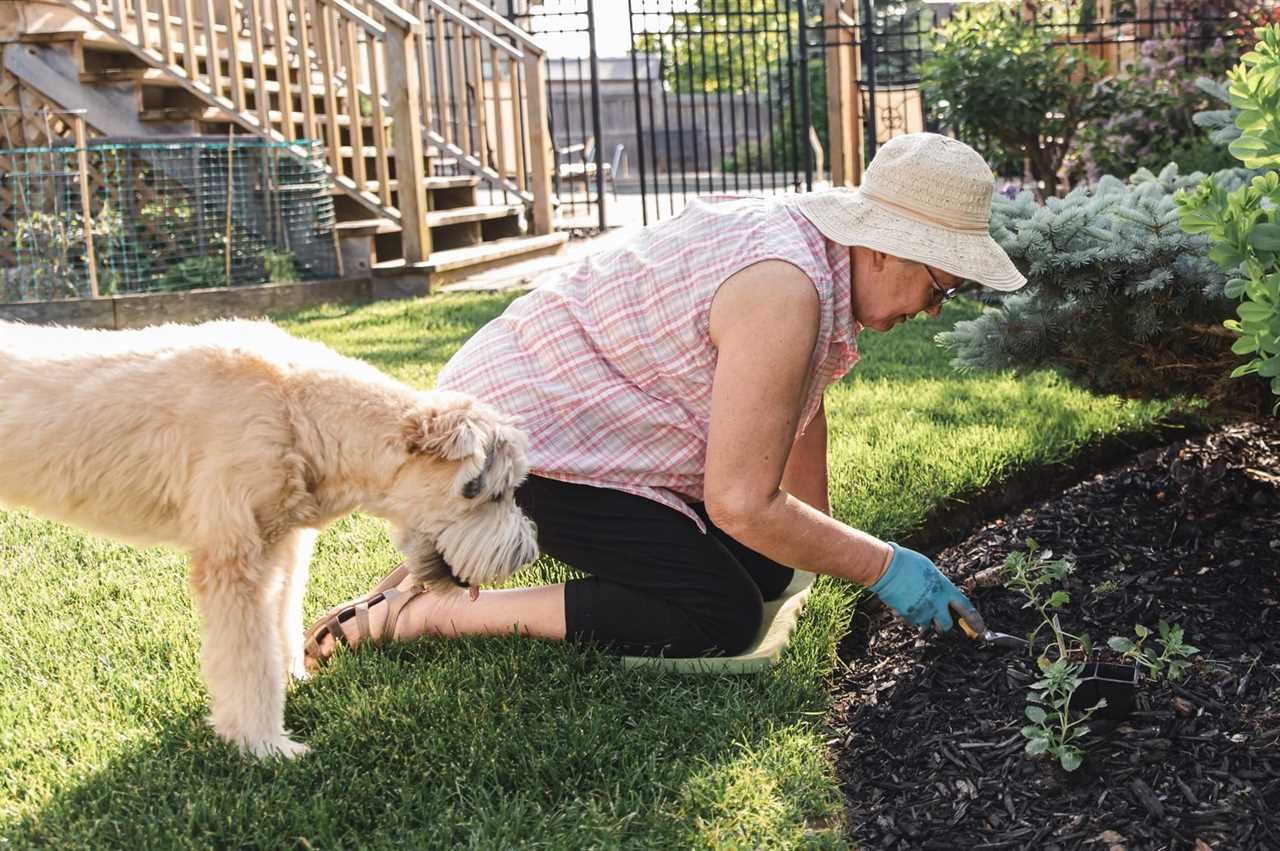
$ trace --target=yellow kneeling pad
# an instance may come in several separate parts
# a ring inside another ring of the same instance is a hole
[[[767,669],[776,663],[794,630],[800,614],[806,602],[815,578],[814,574],[797,570],[792,580],[779,598],[764,603],[762,623],[755,641],[741,655],[716,657],[676,658],[640,656],[623,656],[623,662],[625,667],[649,667],[689,674],[743,674],[759,672]]]

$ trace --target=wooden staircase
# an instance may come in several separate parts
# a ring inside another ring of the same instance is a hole
[[[345,274],[394,276],[409,293],[463,276],[469,271],[561,249],[568,235],[553,231],[542,53],[528,36],[473,0],[409,0],[406,9],[385,0],[54,0],[42,0],[40,14],[3,53],[4,68],[63,108],[84,110],[87,123],[103,136],[130,137],[248,134],[289,144],[308,138],[323,142],[334,185],[338,237]]]

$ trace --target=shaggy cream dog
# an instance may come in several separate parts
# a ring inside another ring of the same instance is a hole
[[[137,544],[173,543],[192,554],[191,589],[203,620],[202,668],[212,699],[210,723],[222,738],[257,756],[299,756],[306,748],[287,737],[282,717],[287,674],[304,677],[302,599],[316,530],[357,508],[391,521],[414,574],[423,581],[498,582],[537,556],[534,527],[515,504],[512,493],[527,473],[525,436],[507,419],[462,393],[417,391],[320,344],[294,338],[267,322],[222,321],[193,326],[168,325],[133,331],[94,331],[0,323],[0,501]]]

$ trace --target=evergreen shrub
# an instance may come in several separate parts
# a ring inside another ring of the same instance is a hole
[[[1105,175],[1095,187],[1079,187],[1062,198],[1050,198],[1042,206],[1025,190],[1011,201],[997,196],[992,209],[991,233],[1029,280],[1025,288],[999,300],[999,305],[937,337],[960,369],[1032,369],[1051,366],[1095,390],[1145,398],[1190,393],[1215,397],[1231,361],[1230,337],[1219,324],[1231,311],[1224,289],[1228,278],[1209,257],[1209,239],[1180,229],[1174,192],[1201,184],[1204,174],[1182,175],[1173,163],[1156,175],[1141,169],[1126,182]],[[1227,169],[1214,177],[1227,188],[1242,184],[1249,173]]]

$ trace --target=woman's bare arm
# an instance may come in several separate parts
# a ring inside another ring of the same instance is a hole
[[[782,261],[765,261],[743,269],[721,285],[711,309],[711,337],[719,352],[713,386],[705,482],[705,502],[713,522],[739,542],[782,564],[870,585],[882,575],[894,553],[884,541],[840,523],[781,487],[791,456],[805,383],[818,331],[818,296],[812,283],[798,268]]]
[[[827,464],[827,427],[824,404],[820,402],[818,410],[804,433],[793,444],[782,478],[781,489],[825,514],[830,516],[829,490]]]

